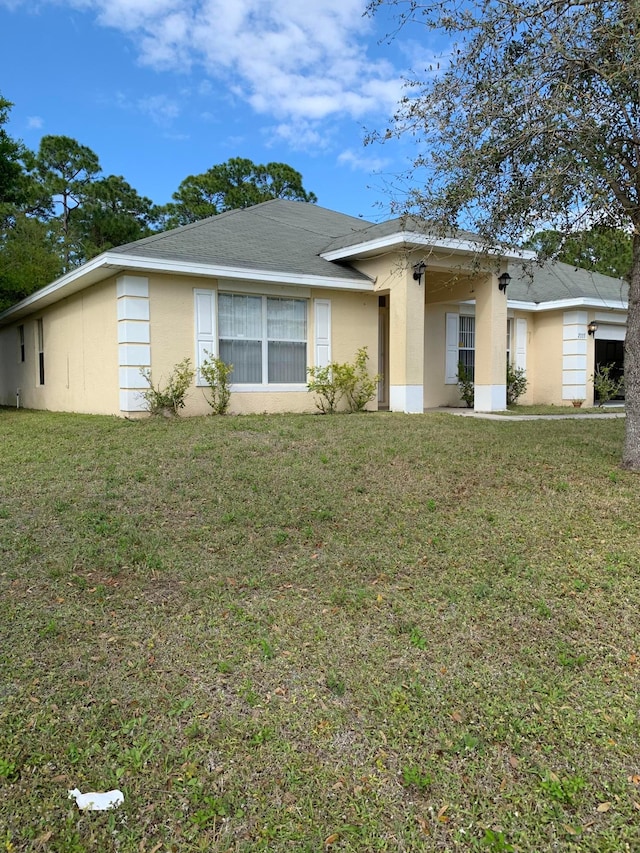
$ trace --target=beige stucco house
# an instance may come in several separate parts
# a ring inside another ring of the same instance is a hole
[[[236,210],[105,252],[0,314],[0,404],[41,409],[136,416],[144,411],[140,390],[146,386],[140,368],[149,368],[156,383],[188,356],[197,367],[209,352],[233,364],[231,413],[314,411],[314,401],[306,389],[307,367],[353,359],[357,348],[367,346],[373,370],[383,374],[376,406],[402,412],[422,412],[425,408],[462,405],[456,380],[460,362],[475,370],[475,409],[490,412],[506,408],[505,366],[508,359],[526,371],[528,386],[525,402],[570,405],[573,399],[594,400],[590,377],[597,362],[621,362],[626,318],[626,288],[624,282],[559,264],[523,270],[530,256],[521,253],[485,255],[471,234],[440,238],[410,217],[374,224],[306,203],[275,200],[242,210]],[[209,409],[198,375],[188,396],[185,414],[206,414]],[[501,288],[504,272],[512,276],[509,285]]]

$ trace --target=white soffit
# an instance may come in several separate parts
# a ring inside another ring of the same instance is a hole
[[[512,250],[502,251],[498,249],[487,249],[481,242],[457,238],[437,238],[432,235],[424,235],[406,231],[402,231],[388,235],[319,254],[324,260],[333,261],[366,256],[401,246],[412,247],[426,247],[468,254],[481,254],[486,252],[497,257],[521,260],[535,260],[537,256],[535,252],[527,250]]]
[[[125,272],[153,272],[188,275],[211,278],[220,278],[276,284],[373,293],[373,279],[360,281],[339,276],[332,277],[249,269],[249,268],[215,266],[201,263],[133,256],[105,252],[29,296],[0,314],[0,325],[45,307],[118,273]]]
[[[521,301],[508,299],[508,307],[512,309],[533,312],[542,312],[554,310],[574,308],[581,308],[604,309],[608,311],[627,311],[628,306],[626,302],[619,300],[609,300],[585,297],[578,297],[559,300],[552,300],[538,303],[529,301]]]

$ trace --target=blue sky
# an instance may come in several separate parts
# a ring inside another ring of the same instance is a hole
[[[166,203],[183,179],[237,155],[257,162],[286,162],[302,173],[306,189],[315,192],[321,205],[375,221],[388,217],[391,187],[413,153],[409,141],[363,147],[365,130],[384,129],[402,91],[402,79],[412,69],[420,73],[434,56],[423,30],[403,30],[389,45],[383,38],[394,27],[389,17],[363,17],[366,0],[0,0],[0,93],[14,104],[8,131],[35,151],[43,134],[69,135],[96,151],[105,174],[118,174],[156,203]]]

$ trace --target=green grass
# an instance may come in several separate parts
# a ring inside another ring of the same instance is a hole
[[[640,478],[618,468],[624,424],[617,420],[499,422],[434,415],[266,416],[141,421],[5,410],[0,412],[3,463],[0,493],[0,851],[252,851],[635,851],[640,837],[640,755],[638,749],[640,678]],[[73,786],[83,790],[123,789],[125,804],[113,813],[80,813],[66,795]]]
[[[610,403],[602,407],[582,407],[545,405],[524,405],[516,404],[509,406],[505,414],[517,416],[532,415],[569,415],[592,414],[623,414],[625,410],[623,404]]]

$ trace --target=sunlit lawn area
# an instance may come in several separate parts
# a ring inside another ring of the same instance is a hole
[[[623,420],[483,421],[444,414],[238,417],[141,421],[4,410],[0,412],[2,459],[0,506],[0,851],[238,851],[637,851],[640,847],[640,477],[619,470]],[[115,812],[80,813],[66,793],[76,786],[83,791],[121,788],[126,800]]]

